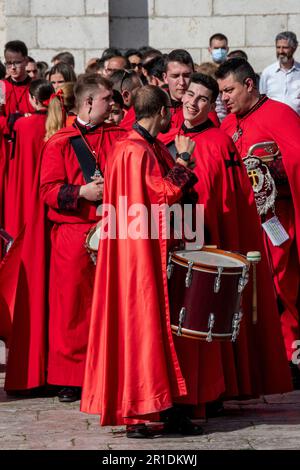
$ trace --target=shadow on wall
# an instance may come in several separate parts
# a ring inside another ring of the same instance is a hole
[[[109,0],[109,33],[110,47],[117,47],[123,50],[130,48],[137,48],[147,46],[149,42],[149,23],[148,25],[149,11],[148,0]]]

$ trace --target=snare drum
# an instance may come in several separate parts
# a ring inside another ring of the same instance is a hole
[[[98,251],[100,239],[101,227],[100,223],[98,223],[98,224],[92,227],[89,231],[86,238],[85,246],[94,264],[96,265],[96,263]]]
[[[171,324],[172,331],[179,336],[184,336],[200,340],[212,341],[212,339],[235,341],[239,332],[240,323],[242,315],[240,306],[242,292],[248,280],[250,264],[243,255],[212,248],[205,247],[201,250],[195,251],[179,251],[170,253],[167,270],[169,282],[169,293]]]

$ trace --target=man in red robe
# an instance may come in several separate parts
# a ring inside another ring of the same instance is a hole
[[[98,74],[82,76],[75,88],[75,94],[79,112],[77,120],[73,125],[58,132],[47,142],[41,155],[40,186],[40,195],[43,201],[38,200],[39,195],[35,188],[30,215],[26,227],[20,257],[15,298],[13,306],[13,322],[10,340],[5,389],[9,391],[29,389],[41,386],[46,382],[63,387],[59,394],[59,400],[69,402],[78,399],[83,376],[94,276],[94,265],[85,247],[87,233],[100,217],[96,213],[98,202],[102,196],[103,179],[100,175],[104,173],[106,160],[113,142],[125,133],[117,127],[103,123],[110,111],[112,100],[111,84]],[[44,215],[47,207],[47,217],[51,227],[51,255],[49,260],[48,234]]]
[[[158,87],[147,85],[137,91],[134,103],[137,123],[128,137],[114,146],[112,157],[107,163],[104,194],[105,210],[109,206],[116,215],[115,226],[110,227],[106,236],[101,239],[97,267],[85,376],[81,406],[82,411],[101,415],[101,425],[127,424],[127,437],[149,437],[149,430],[144,424],[161,412],[171,409],[176,401],[187,393],[185,380],[182,374],[180,360],[177,356],[171,331],[166,272],[166,262],[168,247],[166,218],[162,215],[156,228],[159,236],[151,237],[149,216],[153,205],[172,204],[180,199],[183,193],[195,183],[196,179],[192,171],[188,170],[189,162],[182,159],[185,151],[190,155],[193,149],[190,139],[182,137],[177,142],[179,157],[175,163],[166,148],[156,139],[157,133],[167,130],[171,116],[169,109],[171,104],[168,95]],[[186,434],[199,434],[201,429],[176,410],[173,414],[167,412],[168,431]],[[137,207],[146,209],[146,217],[141,219],[137,233],[131,231],[135,223],[133,219]],[[125,196],[128,208],[128,218],[121,205]],[[100,297],[104,290],[106,298]],[[141,226],[146,231],[141,234]],[[107,230],[103,224],[103,232]],[[114,222],[114,217],[109,221]]]
[[[7,179],[9,168],[9,159],[11,155],[13,139],[13,132],[14,124],[18,118],[22,116],[26,113],[32,113],[34,110],[29,101],[29,94],[28,92],[31,79],[26,71],[28,59],[28,51],[24,42],[16,40],[6,43],[4,51],[5,63],[6,69],[9,77],[0,81],[0,92],[1,96],[0,103],[0,226],[5,226],[5,213],[14,209],[11,205],[9,199],[5,197],[7,184]],[[1,258],[1,248],[0,250],[0,260]]]
[[[299,314],[297,306],[297,301],[299,290],[300,213],[300,138],[300,119],[295,112],[286,105],[260,95],[256,87],[256,81],[255,74],[252,68],[245,60],[238,58],[233,58],[221,65],[216,73],[222,98],[231,114],[226,117],[222,123],[222,129],[234,140],[238,150],[243,158],[247,156],[249,148],[254,144],[273,140],[278,146],[282,155],[282,160],[277,161],[271,169],[271,176],[275,182],[277,194],[276,198],[267,196],[261,207],[261,222],[265,223],[271,219],[276,222],[277,230],[281,231],[283,227],[286,232],[286,238],[274,243],[264,232],[264,238],[279,304],[281,324],[288,360],[292,361],[293,352],[296,347],[294,341],[299,339]],[[290,362],[292,369],[295,387],[300,387],[300,373],[296,365]],[[261,284],[258,289],[266,289]],[[257,185],[255,180],[255,190]],[[274,214],[278,219],[274,219]]]
[[[222,397],[251,396],[289,391],[291,387],[288,364],[285,355],[273,287],[262,240],[260,226],[252,190],[247,174],[240,157],[231,139],[221,130],[214,127],[208,117],[218,95],[218,86],[214,78],[197,73],[192,75],[190,84],[182,99],[183,105],[184,123],[178,131],[179,135],[189,136],[196,144],[193,156],[196,162],[195,171],[198,181],[194,188],[198,195],[198,203],[204,204],[205,244],[213,244],[222,249],[245,254],[249,251],[257,250],[262,253],[262,260],[256,269],[258,284],[264,284],[264,290],[258,290],[258,323],[252,324],[252,287],[250,282],[243,294],[243,317],[240,334],[234,347],[231,343],[223,344],[221,348],[223,363],[222,367],[226,386]],[[196,354],[191,354],[188,340],[176,339],[176,344],[180,342],[182,352],[195,358]],[[189,367],[185,375],[195,381],[198,373],[194,363],[186,361]],[[209,367],[216,368],[219,364],[213,364],[211,355]],[[221,346],[214,344],[215,349]]]

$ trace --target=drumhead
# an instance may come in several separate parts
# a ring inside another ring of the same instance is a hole
[[[235,268],[243,268],[247,262],[243,260],[241,255],[237,255],[221,251],[221,249],[219,253],[217,250],[211,251],[201,250],[196,251],[178,251],[174,253],[178,258],[182,258],[183,261],[187,262],[191,261],[196,264],[208,266],[212,267]]]
[[[97,226],[92,228],[88,235],[87,240],[87,242],[86,242],[89,249],[93,251],[98,251],[99,244],[100,238],[100,234],[101,226],[99,225]]]

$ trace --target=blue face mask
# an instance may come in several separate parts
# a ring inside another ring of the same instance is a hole
[[[217,63],[221,63],[225,61],[227,56],[227,50],[223,48],[219,48],[217,49],[213,49],[211,53],[213,61]]]

